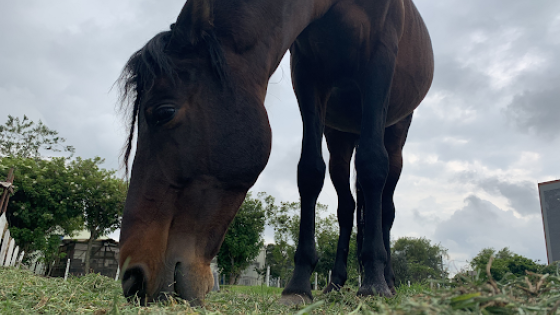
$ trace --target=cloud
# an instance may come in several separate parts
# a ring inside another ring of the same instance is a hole
[[[548,139],[555,139],[559,134],[560,100],[560,76],[554,81],[557,87],[541,91],[530,91],[524,94],[516,96],[506,110],[506,114],[510,120],[514,123],[516,127],[525,132],[532,133],[542,136]]]
[[[440,241],[444,247],[448,248],[451,254],[456,253],[468,253],[471,258],[484,248],[489,248],[501,249],[508,246],[514,252],[536,259],[540,259],[544,262],[546,258],[546,250],[542,225],[542,221],[538,217],[522,218],[517,218],[512,211],[504,211],[489,201],[481,199],[475,195],[471,195],[464,199],[465,206],[458,210],[447,220],[442,221],[435,229],[434,237],[436,241]]]

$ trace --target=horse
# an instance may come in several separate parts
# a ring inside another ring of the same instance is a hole
[[[301,200],[301,222],[292,278],[283,291],[281,302],[312,301],[310,277],[317,262],[314,231],[316,202],[324,182],[326,167],[322,154],[322,139],[325,135],[330,153],[330,174],[338,195],[338,216],[340,235],[332,279],[325,291],[341,288],[347,279],[346,265],[354,212],[357,208],[359,258],[363,279],[358,295],[393,296],[394,276],[390,263],[390,232],[395,215],[393,195],[402,167],[402,151],[414,111],[428,92],[432,81],[434,64],[431,42],[427,29],[415,5],[409,0],[188,0],[169,30],[159,33],[129,58],[121,76],[123,106],[129,110],[130,130],[124,157],[127,168],[135,139],[136,147],[122,222],[119,265],[123,271],[122,283],[123,293],[129,300],[136,296],[145,303],[173,294],[199,306],[214,284],[209,264],[219,250],[227,229],[249,190],[267,164],[271,148],[271,131],[264,103],[268,81],[286,52],[290,50],[293,87],[299,104],[303,125],[301,157],[297,167],[297,183]],[[350,159],[354,155],[357,174],[357,207],[350,188]]]

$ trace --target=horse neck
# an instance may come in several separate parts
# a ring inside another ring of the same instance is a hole
[[[314,20],[324,15],[337,0],[252,0],[236,1],[236,5],[231,5],[231,0],[220,0],[224,2],[223,12],[217,12],[222,18],[222,29],[226,29],[229,34],[229,41],[236,55],[245,60],[245,69],[252,68],[253,74],[263,80],[266,76],[266,82],[277,68],[283,56],[300,33]],[[214,5],[215,10],[220,6]]]

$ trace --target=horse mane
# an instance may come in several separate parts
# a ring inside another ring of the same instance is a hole
[[[151,90],[155,83],[156,78],[162,75],[168,77],[174,86],[178,77],[175,64],[166,48],[173,31],[163,31],[156,35],[143,47],[132,55],[127,62],[117,81],[120,88],[120,98],[121,110],[125,112],[125,116],[129,116],[129,132],[124,152],[124,161],[127,177],[128,175],[128,164],[132,148],[132,143],[140,109],[140,104],[143,94]],[[211,64],[214,72],[218,77],[223,87],[230,87],[230,83],[225,56],[221,44],[214,31],[205,32],[200,44],[204,44],[209,52]]]

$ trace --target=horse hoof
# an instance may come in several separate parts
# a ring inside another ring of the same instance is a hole
[[[294,294],[290,294],[288,295],[282,295],[282,296],[278,303],[282,305],[290,306],[297,305],[302,305],[311,304],[313,300],[306,295]]]
[[[324,294],[328,293],[334,290],[337,291],[341,291],[339,290],[343,287],[342,286],[335,284],[331,283],[321,292]]]
[[[358,296],[376,296],[389,297],[393,297],[394,295],[385,283],[381,285],[380,285],[361,286],[357,293]]]

